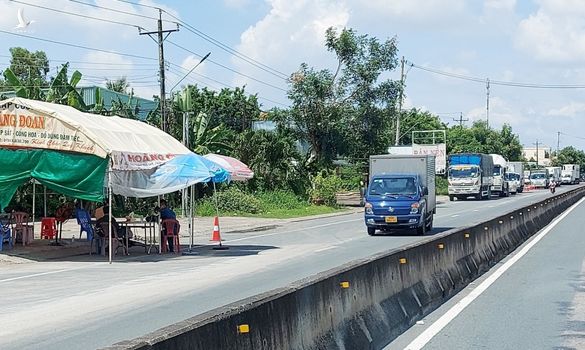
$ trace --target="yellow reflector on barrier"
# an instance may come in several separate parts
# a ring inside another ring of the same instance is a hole
[[[349,288],[350,284],[348,281],[344,281],[340,283],[341,288],[345,288],[343,289]]]
[[[407,259],[405,258],[400,258],[399,261],[400,264],[405,264],[407,263]]]
[[[443,243],[439,243],[438,245],[438,249],[444,249],[444,244]]]
[[[241,324],[243,325],[238,325],[237,328],[238,333],[241,334],[249,333],[249,325],[247,324]]]

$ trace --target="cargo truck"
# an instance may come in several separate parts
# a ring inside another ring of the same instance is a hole
[[[550,183],[550,182],[554,181],[557,186],[560,186],[561,182],[561,167],[546,167],[549,173],[549,185]]]
[[[493,180],[493,165],[492,156],[485,154],[464,153],[448,155],[448,190],[450,202],[456,199],[463,199],[473,195],[478,200],[491,198],[491,187]]]
[[[524,166],[523,162],[508,162],[507,167],[509,172],[518,174],[520,178],[518,179],[519,181],[517,192],[522,193],[524,189],[525,179],[525,175]]]
[[[576,184],[580,183],[580,166],[577,164],[564,164],[562,167],[561,175],[563,184]]]
[[[432,229],[434,215],[436,210],[435,173],[435,156],[423,156],[375,155],[370,157],[370,180],[365,196],[365,223],[369,235],[375,235],[376,230],[415,229],[419,235],[423,235]]]
[[[496,194],[502,197],[508,197],[510,194],[510,190],[509,183],[507,179],[506,172],[507,162],[504,157],[498,154],[489,154],[492,158],[493,164],[493,180],[491,188],[491,192]]]
[[[549,173],[548,169],[539,169],[537,170],[532,170],[529,178],[530,184],[536,188],[548,188],[549,186]]]

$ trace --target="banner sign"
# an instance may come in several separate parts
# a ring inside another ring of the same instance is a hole
[[[142,153],[117,152],[113,152],[112,155],[113,169],[120,170],[133,170],[150,169],[158,166],[172,159],[177,155],[173,154]]]
[[[435,155],[436,174],[445,174],[446,168],[446,143],[441,144],[437,144],[431,145],[427,144],[423,145],[419,144],[412,144],[412,155]]]
[[[94,142],[90,140],[77,129],[75,127],[67,125],[59,120],[47,114],[38,112],[28,108],[28,107],[9,102],[0,107],[0,146],[19,148],[29,148],[46,149],[66,151],[96,155],[102,158],[106,157],[106,152]]]

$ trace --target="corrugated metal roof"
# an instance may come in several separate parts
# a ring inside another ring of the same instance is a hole
[[[131,97],[133,107],[138,107],[138,111],[137,115],[140,120],[144,120],[151,111],[157,108],[158,105],[155,101],[120,93],[96,86],[89,86],[87,87],[79,87],[78,90],[86,105],[90,105],[95,104],[95,97],[96,89],[100,89],[100,93],[104,101],[104,107],[109,110],[112,106],[112,101],[117,101],[118,99],[123,103],[127,103]],[[0,92],[0,96],[4,96],[4,98],[8,98],[15,97],[15,91],[6,91],[4,92]]]

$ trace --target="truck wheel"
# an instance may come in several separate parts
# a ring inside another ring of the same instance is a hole
[[[455,196],[453,195],[449,195],[449,199],[451,202],[455,200]]]
[[[432,214],[431,216],[426,229],[428,231],[432,231],[433,227],[433,223],[434,217]]]
[[[372,236],[376,235],[375,234],[376,229],[375,228],[367,227],[367,229],[368,235]]]

